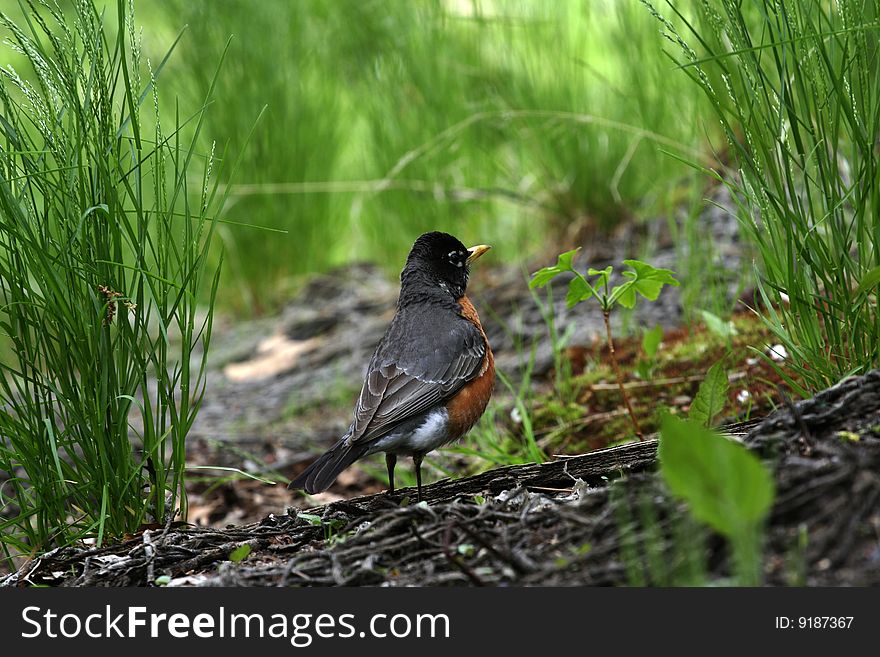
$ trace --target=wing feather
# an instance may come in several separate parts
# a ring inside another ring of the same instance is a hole
[[[480,372],[487,348],[482,334],[474,325],[457,315],[438,318],[432,326],[446,326],[446,330],[431,331],[415,336],[405,327],[419,324],[405,320],[398,314],[373,356],[355,411],[355,417],[349,432],[352,444],[366,442],[385,434],[400,422],[420,414],[450,397]]]

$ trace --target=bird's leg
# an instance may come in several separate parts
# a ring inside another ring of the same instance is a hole
[[[397,460],[397,455],[390,452],[386,452],[386,463],[389,481],[388,494],[392,494],[394,491],[394,472]]]
[[[421,466],[424,455],[418,455],[414,454],[412,457],[416,475],[417,483],[418,501],[421,502],[422,500],[422,493],[421,470]]]

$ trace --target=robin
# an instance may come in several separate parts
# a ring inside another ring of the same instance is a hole
[[[380,452],[385,452],[389,481],[389,494],[394,492],[394,469],[399,455],[412,456],[421,501],[421,464],[425,454],[461,437],[476,423],[485,410],[495,383],[494,358],[476,310],[466,295],[470,264],[491,248],[485,244],[467,248],[456,237],[440,232],[430,232],[420,236],[413,245],[400,276],[401,286],[395,315],[371,358],[354,413],[354,419],[346,434],[296,478],[289,486],[314,493],[326,490],[343,470],[362,457]]]

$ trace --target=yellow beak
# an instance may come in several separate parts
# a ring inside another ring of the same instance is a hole
[[[476,245],[468,249],[469,255],[467,258],[467,264],[470,264],[492,248],[491,246],[487,245]]]

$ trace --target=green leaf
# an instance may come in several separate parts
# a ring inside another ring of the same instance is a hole
[[[853,442],[860,442],[861,438],[858,433],[850,431],[837,431],[836,436],[842,440],[847,440]]]
[[[716,416],[722,412],[727,400],[729,385],[727,374],[723,362],[719,361],[710,368],[705,378],[701,383],[697,393],[690,407],[689,419],[703,426],[711,426]]]
[[[708,330],[713,334],[721,338],[728,340],[738,333],[732,321],[726,321],[711,312],[704,310],[699,311]]]
[[[650,359],[654,358],[658,350],[663,337],[663,328],[658,324],[652,329],[645,331],[642,340],[642,348],[646,356]]]
[[[582,276],[577,275],[570,281],[566,301],[567,307],[571,308],[581,301],[589,299],[593,294],[593,290]]]
[[[559,255],[558,257],[557,266],[561,268],[564,271],[574,271],[573,260],[576,255],[580,251],[581,247],[577,247],[577,248]]]
[[[635,290],[633,289],[634,281],[628,281],[613,288],[609,301],[611,305],[618,303],[627,308],[631,309],[635,306],[636,300]]]
[[[248,543],[244,543],[236,548],[230,552],[229,556],[229,560],[234,563],[238,563],[244,560],[251,552],[251,547]]]
[[[162,575],[155,578],[154,583],[157,586],[167,586],[171,581],[171,576],[167,575]]]
[[[674,272],[667,269],[656,268],[646,263],[636,260],[624,260],[624,264],[628,265],[633,270],[621,272],[624,276],[631,279],[633,291],[652,301],[657,299],[663,286],[668,285],[678,286],[679,282],[674,277]]]
[[[771,508],[774,497],[774,484],[770,473],[757,457],[741,445],[695,423],[668,415],[662,420],[659,453],[661,474],[670,490],[675,496],[688,503],[693,516],[729,538],[737,538],[750,531],[765,519]]]
[[[315,526],[319,526],[322,524],[322,520],[320,516],[313,514],[303,513],[299,513],[296,518],[301,518],[310,524]]]
[[[880,285],[880,267],[875,267],[867,272],[862,278],[856,291],[856,296],[861,296]]]
[[[580,247],[577,248],[559,255],[555,266],[543,268],[532,274],[532,278],[528,284],[531,289],[542,287],[558,275],[564,272],[575,272],[572,263],[573,259],[580,249]]]

